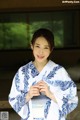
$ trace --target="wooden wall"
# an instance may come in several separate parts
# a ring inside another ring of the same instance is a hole
[[[62,9],[66,7],[67,9],[67,7],[71,9],[79,8],[80,6],[80,1],[77,0],[78,3],[68,3],[68,1],[64,0],[0,0],[0,11],[5,11],[12,10],[16,11],[14,10],[27,10],[25,11],[30,10],[28,11],[37,10],[47,10],[51,9],[49,10],[54,9],[58,9],[62,8]],[[66,3],[63,3],[64,2]]]

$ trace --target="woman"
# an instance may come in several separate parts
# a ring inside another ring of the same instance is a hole
[[[61,66],[57,64],[50,60],[49,61],[49,57],[54,47],[54,36],[51,31],[47,29],[41,28],[35,32],[32,38],[31,44],[31,48],[33,52],[34,57],[34,61],[31,61],[25,65],[20,67],[16,74],[15,75],[12,84],[11,90],[9,96],[9,102],[13,109],[20,115],[22,120],[66,120],[66,116],[76,108],[78,103],[77,90],[75,83],[73,82],[68,74],[65,69]]]

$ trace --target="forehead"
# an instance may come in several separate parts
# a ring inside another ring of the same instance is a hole
[[[35,44],[37,44],[49,46],[49,44],[47,40],[43,37],[39,37],[35,40]]]

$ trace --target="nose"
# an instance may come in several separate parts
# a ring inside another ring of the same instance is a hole
[[[40,49],[39,52],[39,54],[43,54],[43,49]]]

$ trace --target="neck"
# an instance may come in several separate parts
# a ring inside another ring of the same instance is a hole
[[[40,72],[47,63],[49,61],[47,60],[43,62],[40,62],[40,63],[35,60],[34,62],[33,62],[36,68],[37,68]]]

